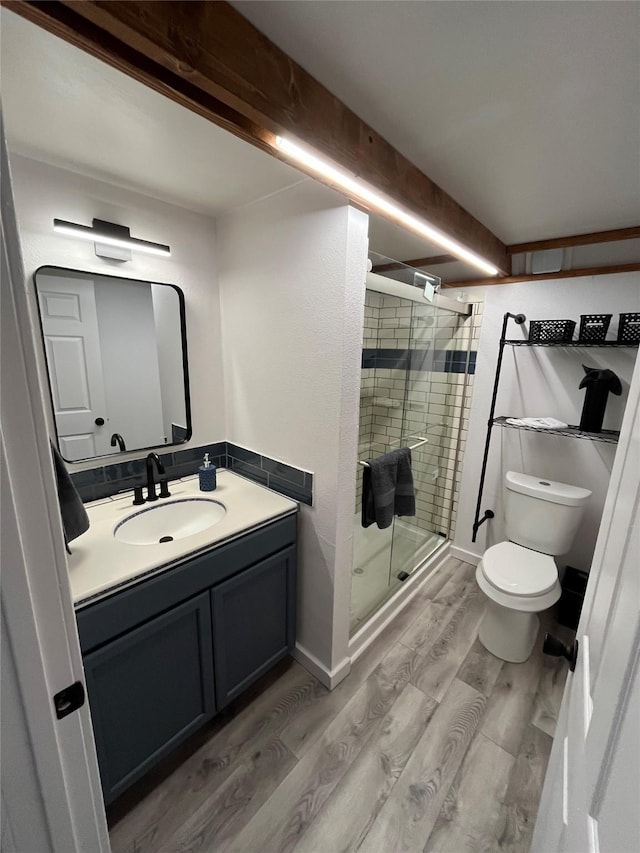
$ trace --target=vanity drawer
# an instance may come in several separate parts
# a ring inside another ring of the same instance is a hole
[[[172,568],[107,597],[78,611],[76,615],[81,649],[85,654],[181,602],[250,567],[296,542],[296,515],[294,514],[210,551],[178,564]]]

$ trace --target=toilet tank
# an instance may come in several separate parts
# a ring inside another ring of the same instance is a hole
[[[566,553],[571,547],[583,514],[586,502],[592,494],[590,490],[537,477],[510,471],[505,476],[505,514],[507,538],[511,541],[536,551],[554,556]]]

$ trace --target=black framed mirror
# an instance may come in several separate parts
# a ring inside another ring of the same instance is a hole
[[[125,452],[181,444],[191,437],[191,422],[184,295],[180,288],[172,284],[143,281],[44,265],[34,275],[42,338],[47,366],[51,401],[60,452],[68,463]]]

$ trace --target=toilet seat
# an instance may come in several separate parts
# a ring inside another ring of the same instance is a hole
[[[552,556],[534,551],[511,542],[503,542],[490,547],[484,554],[480,565],[485,579],[493,588],[502,593],[526,598],[544,595],[552,590],[558,582],[557,568]]]
[[[534,613],[545,610],[557,602],[562,594],[555,563],[551,556],[530,550],[511,542],[503,542],[488,548],[476,569],[476,579],[480,588],[490,600],[505,608],[515,611]]]

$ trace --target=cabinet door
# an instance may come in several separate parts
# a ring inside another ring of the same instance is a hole
[[[214,698],[210,602],[208,592],[202,594],[168,611],[84,657],[87,687],[93,723],[105,802],[109,803],[177,744],[214,714]]]
[[[223,707],[291,650],[295,635],[295,546],[286,549],[213,588],[212,598],[216,695],[219,709]]]

